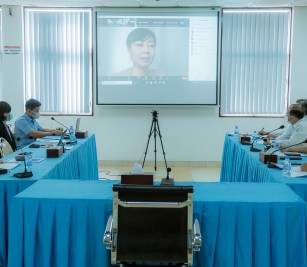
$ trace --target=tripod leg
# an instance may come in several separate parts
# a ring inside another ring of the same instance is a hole
[[[153,128],[154,136],[154,149],[155,159],[155,163],[154,167],[155,171],[157,170],[156,159],[156,155],[157,151],[156,144],[157,128],[156,127],[157,121],[158,120],[154,119],[154,130]]]
[[[147,153],[150,140],[153,130],[154,122],[154,120],[153,120],[151,125],[149,134],[147,143],[146,148],[144,155],[144,159],[143,161],[142,168],[144,168],[144,166],[146,158]]]
[[[158,128],[157,132],[160,139],[162,150],[164,158],[166,169],[168,169],[167,162],[166,160],[165,153],[162,141],[162,137],[159,126],[158,119],[156,123],[157,124],[157,128]]]

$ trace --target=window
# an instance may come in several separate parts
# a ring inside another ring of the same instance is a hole
[[[26,100],[33,97],[42,103],[41,114],[49,114],[92,115],[92,34],[91,9],[81,9],[55,8],[51,9],[43,8],[25,8],[25,96]]]
[[[224,9],[222,13],[222,49],[221,54],[220,111],[220,116],[279,116],[284,115],[287,107],[288,91],[289,69],[290,33],[291,11],[290,7],[280,9]]]
[[[2,88],[2,53],[3,53],[2,49],[3,45],[2,40],[2,10],[0,7],[0,99],[3,99]]]

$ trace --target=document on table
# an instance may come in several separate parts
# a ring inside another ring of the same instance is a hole
[[[15,158],[12,158],[8,160],[4,163],[11,164],[18,163],[18,165],[24,162],[23,160],[19,161],[18,160],[17,162]],[[46,158],[32,158],[32,162],[38,163],[44,160]]]
[[[0,168],[4,169],[9,170],[13,169],[19,165],[20,165],[20,162],[4,162],[6,163],[1,163],[0,166]]]
[[[305,172],[301,171],[300,166],[294,166],[296,167],[292,167],[291,170],[291,175],[289,175],[293,178],[307,176],[307,172]]]

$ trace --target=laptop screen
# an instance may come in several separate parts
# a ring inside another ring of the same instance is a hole
[[[76,125],[75,132],[79,132],[80,130],[80,119],[82,118],[79,117],[76,122]]]

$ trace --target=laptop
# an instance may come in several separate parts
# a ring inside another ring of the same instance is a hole
[[[82,118],[78,117],[80,118],[77,118],[75,130],[75,132],[79,132],[80,130],[80,119]]]

